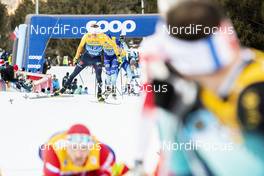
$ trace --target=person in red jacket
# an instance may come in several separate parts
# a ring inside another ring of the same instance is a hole
[[[47,143],[41,146],[40,152],[40,156],[44,163],[43,172],[45,176],[111,176],[120,176],[124,174],[128,171],[128,168],[123,164],[118,165],[115,161],[115,154],[111,148],[105,144],[103,144],[96,140],[94,136],[92,136],[88,128],[81,124],[77,124],[72,126],[69,130],[59,133],[51,137]]]

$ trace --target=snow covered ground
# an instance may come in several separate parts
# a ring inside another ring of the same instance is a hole
[[[136,148],[138,136],[137,137],[139,115],[142,102],[139,97],[131,97],[125,96],[121,105],[113,105],[93,103],[87,100],[94,98],[94,95],[80,95],[72,97],[61,97],[41,99],[25,99],[23,93],[9,92],[0,92],[0,137],[1,141],[0,150],[0,166],[3,176],[41,176],[42,163],[38,156],[38,147],[48,139],[53,134],[59,131],[65,130],[74,123],[82,123],[88,126],[93,134],[97,136],[99,140],[111,146],[116,153],[118,161],[126,162],[129,166],[133,165],[137,152]],[[153,144],[149,150],[152,154],[151,162],[148,169],[153,169],[157,158],[157,148]]]

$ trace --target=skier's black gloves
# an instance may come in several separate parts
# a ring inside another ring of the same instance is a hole
[[[171,112],[175,114],[179,117],[184,117],[186,114],[188,112],[196,105],[198,93],[198,85],[195,83],[191,81],[187,80],[183,78],[171,68],[169,64],[166,64],[168,70],[169,70],[170,74],[168,78],[163,80],[155,79],[152,81],[152,85],[154,94],[154,99],[156,106],[157,106]]]

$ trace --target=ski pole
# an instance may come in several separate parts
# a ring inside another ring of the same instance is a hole
[[[97,84],[96,73],[95,75],[95,90],[94,88],[95,92],[95,96],[96,98],[97,89],[96,91]],[[92,71],[94,68],[93,66]],[[95,70],[94,69],[94,71],[95,71]]]
[[[121,94],[123,100],[123,85],[122,76],[123,78],[122,71],[122,66],[120,69],[120,75],[121,79],[120,77],[121,81],[120,80],[121,84]]]

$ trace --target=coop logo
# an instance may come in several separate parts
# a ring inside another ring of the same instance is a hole
[[[40,55],[30,55],[29,58],[29,60],[41,60],[42,58],[42,56]]]
[[[28,64],[28,68],[31,69],[40,69],[41,67],[41,65],[39,64]]]
[[[113,33],[117,33],[121,32],[121,35],[127,35],[125,34],[130,33],[136,30],[136,26],[137,28],[135,21],[131,20],[126,20],[122,22],[118,20],[114,20],[109,22],[110,21],[102,20],[100,21],[92,20],[86,24],[86,28],[88,32],[89,31],[89,27],[93,24],[96,24],[100,26],[102,32],[104,33],[109,31]]]

